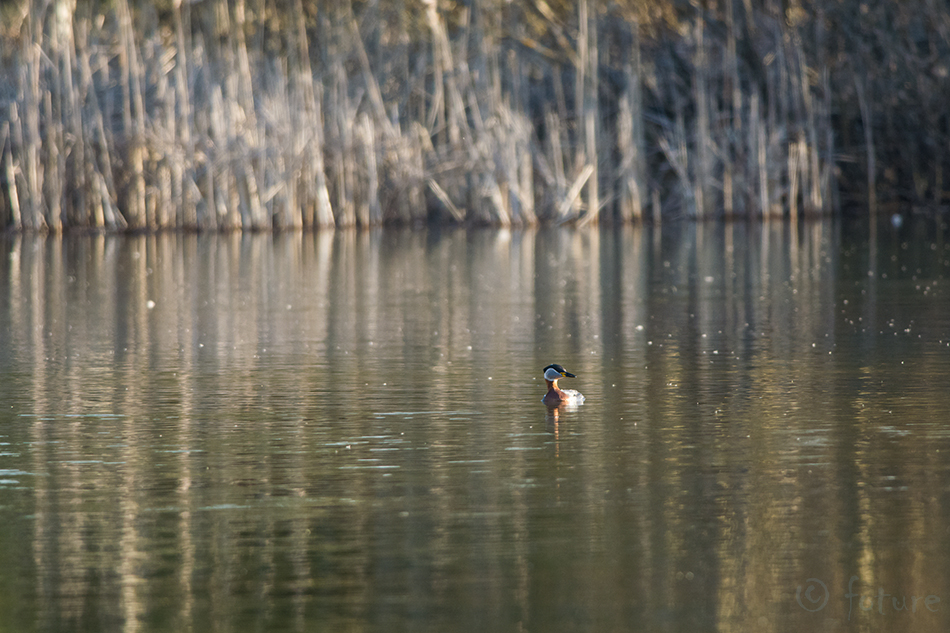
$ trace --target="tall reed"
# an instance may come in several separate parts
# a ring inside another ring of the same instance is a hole
[[[942,203],[948,124],[937,96],[947,89],[947,28],[927,23],[905,6],[846,14],[852,0],[826,7],[773,0],[676,5],[582,0],[578,3],[415,0],[275,3],[271,0],[150,3],[20,0],[5,4],[0,49],[0,225],[17,230],[104,229],[262,230],[438,221],[523,226],[539,222],[659,221],[664,217],[772,216],[830,212],[856,196],[877,207],[884,197]],[[902,68],[917,70],[917,79],[889,92]],[[913,42],[887,31],[888,19],[913,33]],[[867,27],[879,49],[862,42],[854,30]],[[889,65],[881,71],[868,64],[882,49]],[[920,116],[884,108],[913,102]],[[827,34],[840,27],[852,51]]]

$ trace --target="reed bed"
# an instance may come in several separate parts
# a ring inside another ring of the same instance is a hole
[[[936,101],[947,86],[947,21],[903,5],[872,8],[849,1],[832,5],[727,0],[686,5],[581,0],[577,3],[419,0],[323,2],[255,0],[150,3],[20,0],[4,4],[0,37],[0,226],[16,230],[267,230],[435,221],[519,227],[541,222],[658,221],[668,217],[779,216],[831,212],[858,198],[875,210],[883,198],[942,204],[948,121]],[[921,71],[912,79],[900,76],[903,69]],[[868,63],[884,56],[883,70]],[[912,111],[890,111],[905,102]]]

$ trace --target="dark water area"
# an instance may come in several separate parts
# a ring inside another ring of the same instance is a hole
[[[941,219],[921,218],[874,228],[852,222],[692,224],[620,229],[440,230],[221,235],[0,237],[0,621],[0,631],[942,631],[950,622],[950,235]],[[540,369],[555,361],[578,375],[561,383],[587,396],[582,406],[548,409]]]

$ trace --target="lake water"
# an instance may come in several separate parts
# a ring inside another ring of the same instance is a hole
[[[0,237],[0,631],[436,631],[946,631],[950,620],[950,231],[941,220],[922,218],[872,231],[858,223],[666,224],[662,228],[333,232],[317,234]],[[573,409],[547,409],[540,369],[553,361],[578,375],[561,383],[585,393],[586,403]]]

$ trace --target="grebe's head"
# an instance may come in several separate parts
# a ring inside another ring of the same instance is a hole
[[[544,379],[551,381],[555,381],[563,377],[576,377],[575,374],[568,372],[559,364],[550,364],[544,368]]]

